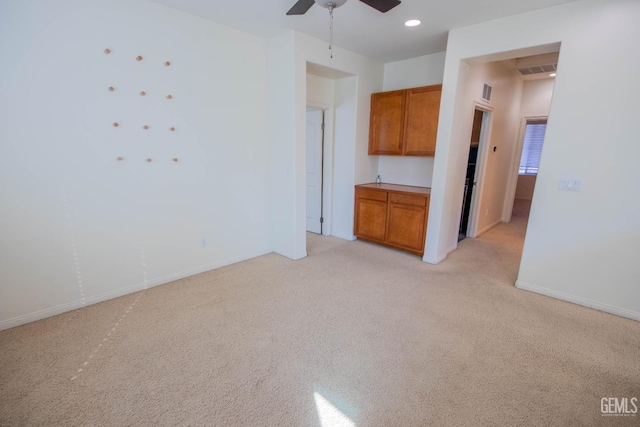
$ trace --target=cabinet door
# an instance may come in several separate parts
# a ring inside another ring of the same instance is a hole
[[[387,244],[416,253],[423,254],[426,225],[426,208],[422,207],[390,203],[388,213]]]
[[[380,242],[384,242],[386,233],[387,211],[387,203],[382,201],[360,198],[356,198],[356,209],[355,236]]]
[[[402,144],[404,128],[404,121],[406,97],[406,91],[393,91],[372,94],[371,103],[369,146],[369,155],[402,155]]]
[[[413,89],[409,89],[407,95],[407,106],[405,120],[404,141],[403,154],[417,156],[435,156],[435,151],[440,104],[441,92],[441,85]]]

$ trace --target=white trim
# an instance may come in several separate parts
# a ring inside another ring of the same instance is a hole
[[[423,256],[422,260],[427,263],[435,265],[440,263],[446,259],[447,258],[447,254],[443,254],[438,256],[434,258],[434,257]]]
[[[476,237],[477,237],[488,231],[503,222],[502,219],[499,219],[493,223],[486,226],[480,230],[477,230]]]
[[[606,304],[565,293],[530,284],[517,280],[516,283],[516,288],[532,292],[583,306],[591,308],[612,314],[638,321],[640,321],[640,312],[630,310]]]
[[[332,214],[333,209],[332,205],[333,197],[333,164],[334,142],[334,122],[335,114],[333,105],[312,101],[307,101],[307,107],[320,109],[324,111],[324,122],[325,126],[323,134],[324,144],[324,150],[323,154],[324,158],[323,177],[323,210],[322,215],[324,219],[322,230],[322,234],[326,236],[330,236],[332,227]]]
[[[305,228],[307,232],[311,232],[317,234],[323,234],[324,228],[323,220],[324,216],[324,210],[325,194],[327,190],[324,186],[325,182],[324,160],[325,154],[325,130],[326,126],[325,119],[326,114],[324,109],[307,105],[306,110],[306,129],[305,136],[307,163],[309,160],[308,156],[310,152],[309,141],[309,129],[310,123],[316,124],[318,118],[316,113],[320,112],[320,147],[316,144],[311,148],[311,152],[317,154],[318,149],[321,152],[319,158],[314,157],[315,162],[320,162],[318,169],[321,169],[320,184],[320,199],[318,207],[320,211],[315,219],[315,212],[309,217],[309,201],[306,197],[309,191],[305,192],[306,222]],[[305,183],[308,191],[309,186],[309,176],[306,172],[306,179]],[[317,184],[317,176],[314,176],[314,184]]]
[[[480,234],[477,229],[480,215],[480,205],[484,189],[484,179],[488,162],[489,148],[491,140],[491,135],[494,117],[494,108],[488,105],[483,104],[476,100],[473,106],[475,118],[475,109],[483,111],[481,130],[477,156],[475,173],[473,182],[476,182],[472,195],[467,232],[467,237],[475,238]]]
[[[335,233],[331,235],[334,237],[349,241],[353,241],[357,240],[357,237],[354,235],[344,235],[339,233]]]
[[[0,321],[0,331],[47,318],[66,312],[109,300],[143,290],[176,281],[181,279],[254,258],[265,255],[273,252],[272,251],[260,252],[253,255],[231,259],[211,264],[204,265],[165,276],[156,279],[135,284],[89,297],[84,299],[71,302],[52,307]]]

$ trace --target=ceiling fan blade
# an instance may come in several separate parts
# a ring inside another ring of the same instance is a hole
[[[316,2],[313,0],[298,0],[294,5],[286,14],[287,15],[302,15],[306,13],[311,7]]]
[[[383,13],[385,13],[402,3],[398,0],[359,0],[366,4]]]

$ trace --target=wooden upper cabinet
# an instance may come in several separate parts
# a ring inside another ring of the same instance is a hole
[[[441,85],[430,86],[387,92],[376,93],[372,94],[370,127],[369,150],[370,155],[434,156],[441,95]]]
[[[435,156],[435,151],[440,104],[441,92],[441,85],[411,89],[407,90],[407,99],[403,154],[415,156]]]
[[[402,155],[402,144],[404,128],[404,119],[406,103],[406,91],[397,91],[377,93],[372,94],[371,105],[370,125],[369,154]]]

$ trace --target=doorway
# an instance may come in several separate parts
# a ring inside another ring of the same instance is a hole
[[[465,186],[463,196],[461,219],[459,229],[459,233],[458,242],[467,237],[470,210],[473,193],[476,183],[475,179],[477,158],[482,122],[483,113],[480,109],[475,109],[470,142],[470,149],[467,164],[467,170],[465,180]]]
[[[471,136],[469,143],[469,153],[467,163],[464,192],[463,193],[461,216],[459,227],[458,243],[467,237],[475,237],[477,225],[477,206],[482,187],[477,183],[481,181],[483,171],[482,167],[486,134],[486,130],[490,112],[482,109],[476,105],[474,112]]]
[[[514,197],[512,208],[512,218],[521,218],[528,220],[530,210],[539,167],[547,124],[547,116],[541,116],[537,117],[523,117],[519,141],[516,152],[518,172]]]
[[[318,234],[323,234],[323,225],[324,221],[323,214],[323,192],[324,148],[324,111],[316,108],[308,107],[306,114],[306,231]]]

